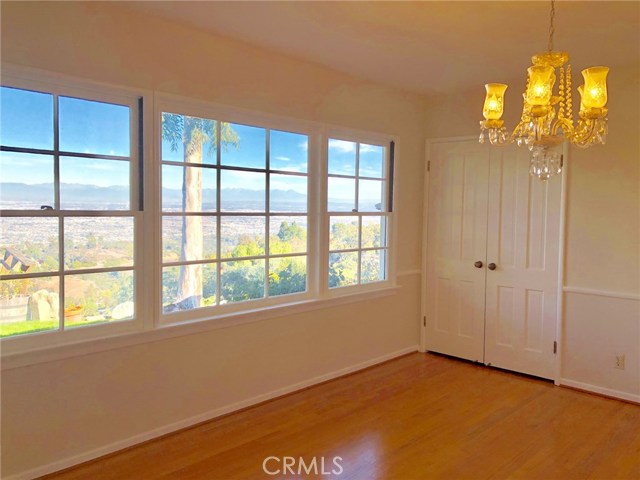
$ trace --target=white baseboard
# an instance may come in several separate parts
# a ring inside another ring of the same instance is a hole
[[[640,395],[630,393],[593,385],[568,379],[562,378],[560,380],[560,385],[570,387],[577,389],[599,394],[605,396],[633,402],[640,403]]]
[[[364,369],[406,354],[418,351],[419,346],[415,345],[356,364],[291,385],[222,407],[173,423],[82,453],[63,459],[20,473],[7,476],[4,480],[28,480],[55,472],[135,445],[215,418],[269,400],[333,379]]]

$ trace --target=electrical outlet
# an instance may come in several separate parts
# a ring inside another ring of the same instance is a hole
[[[626,368],[625,367],[625,355],[623,354],[621,355],[617,355],[615,358],[615,365],[614,363],[615,368],[622,369]]]

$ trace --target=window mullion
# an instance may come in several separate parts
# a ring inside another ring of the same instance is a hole
[[[360,204],[359,199],[360,192],[359,187],[359,178],[360,170],[359,166],[360,160],[360,143],[356,143],[355,175],[355,211],[359,212],[359,208]],[[361,277],[362,253],[361,249],[362,247],[362,216],[358,213],[358,236],[357,271],[357,284],[362,284]]]
[[[265,146],[266,150],[265,154],[266,168],[265,174],[266,178],[265,191],[265,261],[264,294],[264,298],[269,298],[269,268],[270,264],[269,260],[270,252],[270,240],[269,236],[270,230],[270,184],[271,180],[270,165],[270,129],[265,129]]]
[[[354,212],[359,212],[359,162],[360,144],[356,142],[356,147],[355,170],[355,207]]]
[[[330,216],[328,210],[328,137],[326,130],[322,129],[322,134],[318,136],[318,144],[315,149],[316,159],[314,171],[319,180],[317,183],[320,187],[317,197],[319,200],[316,207],[316,223],[319,227],[316,235],[317,247],[315,253],[315,259],[318,270],[316,277],[319,284],[319,293],[321,297],[326,296],[329,290],[329,236]]]
[[[65,294],[64,267],[64,218],[61,210],[60,189],[60,165],[59,142],[59,96],[54,94],[53,110],[54,146],[54,208],[58,214],[58,270],[59,294],[58,331],[65,331],[64,313],[65,303]]]
[[[216,173],[216,212],[217,214],[216,229],[216,300],[215,305],[220,305],[221,289],[221,272],[222,264],[220,260],[221,258],[221,243],[222,241],[221,234],[221,171],[220,167],[221,163],[221,152],[222,148],[221,139],[222,121],[216,121],[214,125],[216,125],[216,164],[217,168]]]

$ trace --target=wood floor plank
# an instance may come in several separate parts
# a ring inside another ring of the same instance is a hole
[[[360,372],[241,411],[46,477],[58,480],[93,479],[196,479],[333,478],[354,480],[421,479],[592,479],[597,480],[640,479],[640,406],[559,387],[547,382],[480,366],[437,355],[415,353]],[[332,459],[339,455],[343,471],[340,475],[292,475],[268,476],[262,470],[263,461],[267,456],[304,458],[306,464],[324,457],[327,472],[333,468]]]

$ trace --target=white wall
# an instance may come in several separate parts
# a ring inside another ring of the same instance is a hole
[[[400,294],[381,299],[291,316],[9,370],[2,371],[2,472],[4,476],[80,459],[122,441],[215,412],[306,381],[413,347],[417,342],[420,280],[414,273],[420,266],[422,176],[424,138],[477,134],[483,95],[481,85],[477,92],[427,99],[411,94],[364,81],[237,42],[134,13],[116,3],[2,2],[2,60],[120,85],[157,90],[277,114],[399,135],[400,156],[398,182],[399,248]],[[568,195],[566,285],[637,296],[640,285],[640,210],[638,136],[638,67],[612,70],[610,88],[611,134],[608,146],[572,151]],[[638,370],[640,363],[638,301],[572,293],[566,293],[563,374],[567,381],[630,395],[639,395]],[[510,125],[519,114],[521,85],[513,84],[508,94]],[[627,370],[613,370],[612,353],[626,353]]]
[[[337,371],[415,348],[418,339],[421,208],[424,110],[422,97],[364,81],[240,43],[131,12],[118,3],[2,2],[2,61],[121,85],[162,91],[270,113],[397,135],[399,150],[397,196],[400,244],[398,261],[400,292],[394,296],[248,324],[19,368],[2,371],[2,476],[31,471],[42,473],[49,467],[61,467],[128,441],[134,441],[190,419],[199,419]]]
[[[633,400],[640,401],[640,82],[640,54],[638,45],[627,45],[630,60],[637,63],[624,67],[612,67],[609,77],[609,137],[606,145],[583,149],[571,147],[568,167],[565,260],[565,282],[561,375],[563,384]],[[427,115],[425,125],[425,137],[432,138],[477,134],[484,94],[481,84],[475,91],[427,99]],[[521,94],[524,90],[525,70],[522,77],[511,83],[505,101],[506,124],[513,128],[521,112]],[[626,355],[626,368],[621,370],[614,368],[615,355]],[[575,70],[586,66],[573,65]]]

